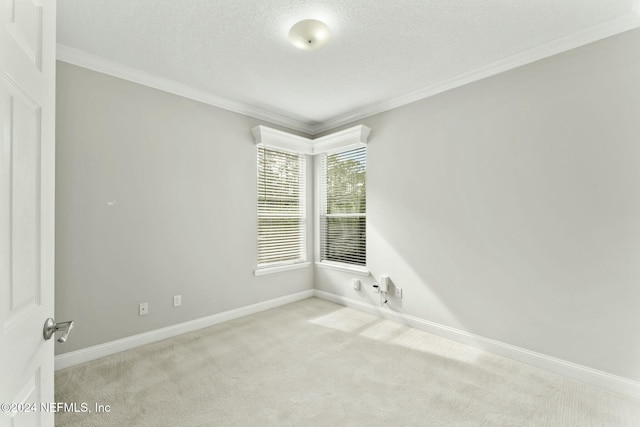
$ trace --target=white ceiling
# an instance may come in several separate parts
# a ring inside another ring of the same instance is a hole
[[[633,28],[640,26],[639,0],[223,0],[58,0],[58,58],[63,60],[287,126],[312,134],[391,108]],[[332,29],[332,38],[328,45],[316,51],[299,51],[288,43],[288,30],[297,21],[310,18],[322,20]]]

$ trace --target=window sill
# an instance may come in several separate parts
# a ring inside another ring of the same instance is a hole
[[[359,275],[368,276],[370,275],[370,271],[365,267],[352,266],[352,265],[336,263],[329,262],[323,261],[325,262],[316,262],[315,265],[319,267],[357,274]]]
[[[312,264],[309,262],[305,262],[301,263],[298,263],[286,265],[277,266],[273,267],[257,268],[254,272],[254,276],[261,276],[280,272],[299,269],[306,268]]]

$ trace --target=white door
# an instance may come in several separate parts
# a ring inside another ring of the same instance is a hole
[[[0,5],[0,270],[0,405],[0,426],[53,426],[54,413],[41,410],[40,402],[53,402],[54,340],[45,341],[42,332],[45,320],[54,314],[54,230],[55,94],[56,0],[1,0]]]

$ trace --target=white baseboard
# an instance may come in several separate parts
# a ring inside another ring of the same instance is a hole
[[[117,340],[62,354],[55,357],[55,369],[59,370],[140,346],[203,328],[263,311],[314,296],[314,290],[305,291],[266,301],[201,318],[155,330]]]
[[[629,379],[549,356],[522,348],[453,328],[406,314],[395,312],[389,309],[376,306],[349,298],[316,289],[313,294],[319,298],[385,318],[440,336],[502,356],[553,372],[578,381],[637,398],[640,398],[640,382]]]
[[[385,318],[496,354],[553,372],[575,380],[634,397],[640,399],[640,382],[625,378],[501,342],[426,320],[331,293],[318,290],[309,290],[219,313],[194,320],[71,352],[55,356],[55,369],[59,370],[140,346],[266,310],[314,296],[332,302]]]

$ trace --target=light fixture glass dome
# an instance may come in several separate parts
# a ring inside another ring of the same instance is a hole
[[[289,40],[293,45],[299,49],[309,51],[317,49],[325,45],[328,41],[331,35],[331,31],[327,25],[320,21],[311,19],[310,19],[297,22],[289,31]]]

